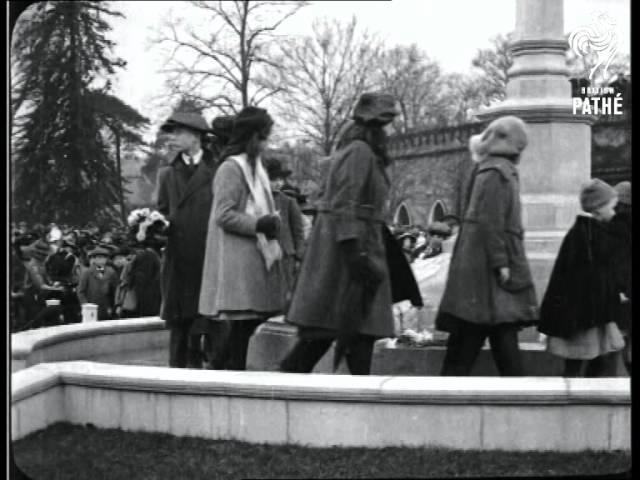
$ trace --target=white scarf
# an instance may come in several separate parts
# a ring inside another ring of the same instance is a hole
[[[230,157],[241,168],[246,183],[249,189],[249,196],[246,207],[245,213],[255,218],[259,218],[265,215],[273,214],[278,215],[280,213],[276,211],[275,204],[271,191],[269,179],[259,156],[256,160],[255,174],[253,173],[246,154],[242,154]],[[258,248],[263,256],[268,272],[274,263],[282,258],[282,252],[279,244],[277,240],[267,240],[264,234],[258,232]]]

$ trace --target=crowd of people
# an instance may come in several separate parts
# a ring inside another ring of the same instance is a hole
[[[23,222],[11,225],[11,292],[10,323],[12,332],[41,327],[80,322],[82,318],[81,304],[96,304],[98,320],[158,315],[161,299],[159,276],[163,240],[155,235],[141,241],[136,241],[135,232],[116,225],[101,228],[92,223],[82,228],[54,224],[30,226]]]
[[[390,186],[386,128],[398,113],[393,96],[368,92],[357,101],[351,120],[342,131],[318,200],[309,205],[297,189],[286,184],[290,172],[265,149],[275,123],[266,110],[249,106],[233,117],[216,117],[210,126],[199,114],[175,112],[161,127],[178,153],[158,174],[157,210],[169,224],[141,240],[134,230],[100,236],[96,229],[89,230],[91,241],[81,244],[79,234],[57,225],[31,239],[18,225],[14,253],[25,272],[14,272],[15,305],[36,305],[40,312],[27,322],[29,327],[77,321],[81,302],[98,304],[100,319],[159,314],[170,331],[169,362],[170,367],[245,370],[249,339],[265,320],[284,313],[286,322],[297,327],[297,342],[280,364],[282,372],[310,372],[335,341],[334,368],[344,359],[352,374],[369,375],[374,341],[395,336],[392,305],[406,300],[419,309],[424,303],[411,264],[450,251],[448,274],[436,320],[436,329],[449,333],[442,375],[468,376],[483,344],[488,339],[501,375],[525,375],[518,344],[518,330],[535,324],[548,338],[548,351],[566,359],[565,375],[610,375],[613,358],[626,348],[625,361],[630,372],[630,184],[626,182],[614,188],[595,178],[583,187],[580,197],[582,211],[562,244],[547,291],[539,306],[525,251],[519,192],[518,163],[527,144],[526,124],[516,117],[500,117],[469,142],[475,165],[462,218],[449,215],[423,229],[389,228],[385,221]],[[114,238],[136,238],[136,242],[119,244]],[[204,136],[213,134],[214,140],[203,145]],[[17,313],[16,318],[31,318],[31,314]]]
[[[389,228],[400,243],[408,261],[412,263],[416,260],[435,257],[443,252],[443,247],[447,242],[452,244],[455,243],[459,229],[460,220],[457,216],[449,214],[442,217],[442,219],[433,222],[426,228],[419,226],[398,226],[394,225]]]

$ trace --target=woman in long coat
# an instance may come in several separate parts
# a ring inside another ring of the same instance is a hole
[[[524,373],[516,335],[521,327],[534,324],[537,319],[537,302],[532,278],[524,249],[518,171],[516,166],[527,143],[525,123],[515,117],[502,117],[492,122],[483,133],[478,150],[483,159],[477,164],[469,201],[451,261],[448,278],[436,321],[436,328],[449,332],[448,348],[441,375],[468,376],[479,353],[488,336],[500,375],[519,376]]]
[[[249,339],[258,326],[272,316],[281,313],[282,307],[280,259],[281,253],[277,238],[279,224],[267,174],[261,162],[260,155],[268,138],[273,122],[265,110],[254,107],[247,107],[236,117],[232,136],[222,154],[223,159],[213,182],[214,202],[209,220],[207,241],[199,306],[200,313],[217,321],[229,321],[231,325],[227,346],[228,350],[227,370],[245,370]]]
[[[311,234],[290,308],[286,317],[287,322],[299,326],[299,341],[281,364],[281,370],[289,372],[310,372],[337,338],[336,350],[345,350],[348,367],[352,374],[369,374],[374,340],[394,336],[394,324],[392,310],[392,288],[387,260],[384,215],[391,181],[385,171],[389,161],[385,151],[386,141],[383,126],[391,122],[396,114],[395,101],[390,95],[364,94],[354,110],[354,121],[343,134],[331,164],[322,199],[318,205],[317,219]],[[398,254],[402,260],[400,248],[396,245]]]
[[[137,244],[133,257],[125,267],[121,275],[121,287],[125,290],[129,290],[134,292],[136,304],[133,310],[125,311],[123,318],[155,316],[159,315],[162,300],[161,291],[161,259],[159,254],[160,244],[155,238],[156,226],[147,230],[145,239]]]

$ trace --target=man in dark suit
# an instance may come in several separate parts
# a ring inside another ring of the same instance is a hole
[[[290,300],[292,293],[298,268],[302,259],[304,248],[304,226],[302,214],[296,200],[283,192],[282,188],[287,177],[292,173],[288,170],[284,169],[279,159],[271,157],[265,160],[265,166],[270,180],[273,197],[281,219],[281,225],[278,239],[282,248],[283,256],[282,263],[285,289],[283,293],[286,304]]]
[[[211,130],[200,114],[174,113],[160,128],[170,136],[169,143],[179,152],[169,165],[161,169],[158,174],[158,192],[157,201],[158,209],[170,223],[167,234],[168,240],[163,259],[162,278],[162,300],[161,316],[170,330],[170,351],[169,366],[174,367],[202,368],[202,355],[199,343],[201,337],[192,331],[193,324],[199,317],[198,308],[209,216],[213,200],[212,185],[218,161],[212,152],[202,148],[203,135]]]

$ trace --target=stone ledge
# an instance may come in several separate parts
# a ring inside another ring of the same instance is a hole
[[[483,377],[397,377],[308,374],[288,374],[269,372],[233,372],[112,365],[81,361],[73,361],[31,367],[17,373],[12,388],[12,403],[45,390],[57,384],[118,390],[164,393],[287,400],[416,404],[498,404],[502,405],[563,404],[630,404],[630,379],[568,379],[553,377],[523,377],[517,378]]]
[[[62,384],[59,369],[55,364],[39,364],[32,367],[13,373],[11,377],[11,403],[15,404],[25,399],[46,391]]]
[[[160,330],[165,328],[165,322],[158,317],[143,317],[134,319],[102,321],[93,323],[81,323],[49,327],[12,334],[11,339],[11,353],[12,359],[20,360],[26,358],[35,350],[45,347],[74,340],[105,335],[109,335],[142,331]]]

